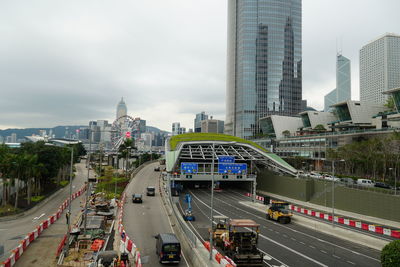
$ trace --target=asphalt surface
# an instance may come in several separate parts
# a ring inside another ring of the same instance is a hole
[[[255,210],[238,203],[240,201],[249,201],[248,197],[243,196],[242,192],[232,189],[227,189],[220,192],[215,192],[214,197],[214,205],[215,215],[224,215],[230,218],[242,219],[252,219],[261,225],[258,248],[265,253],[264,262],[264,266],[380,266],[380,252],[351,242],[344,241],[338,238],[328,235],[294,224],[280,224],[276,222],[267,220],[264,213]],[[208,228],[210,228],[210,189],[189,189],[193,197],[193,201],[192,205],[196,221],[189,223],[195,228],[197,232],[203,239],[208,240]],[[184,205],[181,200],[181,205]]]
[[[4,247],[4,255],[0,258],[0,262],[2,262],[10,255],[10,251],[18,245],[22,239],[44,220],[53,214],[56,213],[59,207],[69,196],[69,186],[67,186],[56,193],[56,196],[33,212],[26,211],[27,215],[8,221],[0,221],[0,242]],[[85,167],[85,163],[79,163],[75,165],[76,169],[75,177],[72,182],[74,192],[81,188],[87,178],[87,170]],[[73,201],[72,206],[76,205],[79,206],[79,201]]]
[[[159,233],[169,233],[173,232],[168,216],[162,202],[158,189],[160,172],[154,172],[154,169],[159,163],[154,163],[146,166],[136,174],[128,186],[126,191],[127,197],[127,202],[124,206],[124,210],[123,225],[128,235],[139,249],[143,265],[148,266],[165,266],[159,263],[156,253],[156,240],[154,237]],[[132,203],[132,194],[136,193],[139,193],[143,195],[143,203]],[[156,196],[146,196],[146,186],[156,186]],[[189,266],[183,256],[180,263],[176,266]]]

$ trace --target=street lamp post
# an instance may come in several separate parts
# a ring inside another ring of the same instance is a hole
[[[334,227],[334,211],[335,213],[334,208],[334,188],[335,182],[334,175],[335,171],[334,167],[335,169],[335,163],[333,159],[332,161],[332,227]]]
[[[73,166],[73,159],[74,151],[73,147],[69,147],[71,153],[70,166],[69,185],[69,194],[68,209],[66,217],[67,219],[67,237],[66,241],[65,252],[66,256],[68,255],[69,251],[70,228],[71,222],[71,215],[72,195],[72,186]],[[72,145],[75,144],[79,143],[79,141],[75,142],[69,142],[68,144]],[[46,143],[47,146],[57,146],[57,145],[49,143]]]
[[[84,213],[84,235],[86,235],[87,221],[87,215],[88,203],[90,187],[89,177],[90,173],[90,166],[91,152],[92,136],[92,132],[90,128],[89,131],[89,150],[87,160],[88,160],[87,173],[87,182],[86,195]]]
[[[212,260],[213,241],[213,203],[214,185],[214,159],[215,143],[213,143],[212,146],[212,159],[211,174],[212,178],[211,183],[211,204],[210,221],[211,225],[210,236],[210,252],[209,259]]]
[[[396,167],[394,168],[389,168],[390,172],[391,171],[393,170],[394,172],[394,193],[395,197],[397,194],[397,190],[396,175]]]
[[[125,166],[126,174],[126,178],[128,178],[128,167],[129,163],[128,161],[131,147],[129,146],[130,147],[126,147],[127,151],[126,158]]]

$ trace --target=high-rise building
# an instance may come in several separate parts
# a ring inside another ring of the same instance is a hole
[[[360,53],[360,101],[378,104],[385,104],[388,96],[387,94],[382,94],[383,92],[400,86],[400,35],[388,33],[372,41],[361,48]]]
[[[122,97],[120,102],[118,103],[117,108],[116,115],[116,119],[120,118],[120,117],[128,115],[127,114],[127,107],[123,99],[123,97]],[[119,122],[123,122],[123,120],[122,120]]]
[[[186,129],[185,127],[181,127],[179,122],[174,122],[172,125],[172,133],[173,137],[175,135],[183,134],[186,133]]]
[[[260,133],[259,118],[275,114],[293,116],[301,112],[302,100],[302,0],[230,0],[228,4],[228,24],[227,105],[225,127],[225,133],[245,138],[250,138]]]
[[[216,120],[211,117],[211,119],[208,119],[201,121],[201,132],[204,133],[224,133],[224,121],[220,120]]]
[[[11,143],[17,143],[17,134],[15,133],[11,133]]]
[[[328,108],[332,105],[349,100],[351,100],[351,67],[350,60],[342,55],[338,53],[336,63],[336,88],[334,89],[324,97],[324,111],[326,112],[331,108]]]
[[[196,114],[196,116],[194,120],[194,132],[201,132],[201,121],[208,119],[208,115],[203,111],[200,113]]]

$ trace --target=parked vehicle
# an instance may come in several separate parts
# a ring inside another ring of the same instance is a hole
[[[149,196],[155,196],[155,187],[153,186],[148,186],[146,189],[146,195]]]
[[[326,175],[325,174],[324,179],[331,181],[334,180],[332,181],[339,182],[340,180],[340,178],[330,175]]]
[[[374,186],[376,187],[388,189],[391,189],[391,186],[385,183],[381,182],[376,182]]]
[[[355,184],[355,180],[351,178],[346,177],[344,178],[340,178],[340,181],[345,184],[349,185],[353,185]]]
[[[133,194],[132,197],[132,203],[141,203],[143,202],[142,195],[143,194]]]
[[[180,243],[175,234],[171,233],[159,233],[155,238],[157,239],[156,244],[156,253],[158,256],[160,264],[161,263],[179,263],[181,258],[181,247]]]
[[[372,180],[366,179],[357,179],[357,185],[359,185],[367,187],[374,187],[374,182]]]
[[[318,179],[322,179],[324,177],[320,174],[315,172],[311,172],[309,175],[309,177]]]
[[[160,167],[158,167],[160,166],[156,167],[155,166],[154,171],[159,172],[160,171]]]

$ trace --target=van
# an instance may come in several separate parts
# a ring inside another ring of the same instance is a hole
[[[359,185],[369,187],[374,187],[374,182],[368,179],[357,179],[357,185]]]
[[[180,243],[175,234],[171,233],[161,233],[154,237],[157,239],[156,244],[156,253],[158,256],[160,264],[161,263],[179,263],[181,258],[181,247]]]
[[[149,196],[155,196],[155,187],[153,186],[148,186],[146,189],[146,195]]]

